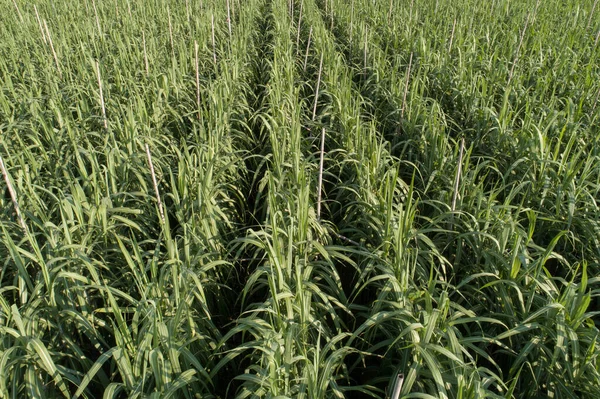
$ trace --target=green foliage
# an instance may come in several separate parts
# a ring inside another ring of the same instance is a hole
[[[528,1],[214,0],[86,0],[81,2],[0,0],[0,156],[5,166],[0,204],[0,398],[34,397],[113,398],[319,398],[390,397],[399,373],[403,374],[400,398],[596,398],[600,396],[600,209],[600,146],[598,128],[600,11],[595,1]],[[319,141],[325,128],[324,153]]]

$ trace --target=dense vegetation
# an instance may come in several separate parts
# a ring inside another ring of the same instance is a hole
[[[40,1],[0,0],[0,155],[3,165],[0,206],[0,398],[44,397],[321,398],[391,397],[399,373],[403,375],[400,397],[473,398],[600,398],[600,211],[600,141],[598,102],[600,95],[600,8],[595,0],[389,0],[128,0]]]

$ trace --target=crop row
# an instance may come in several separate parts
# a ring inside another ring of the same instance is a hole
[[[186,0],[47,2],[0,1],[0,129],[0,150],[6,194],[0,201],[0,332],[0,397],[31,397],[385,397],[398,387],[401,397],[598,397],[598,317],[600,246],[598,122],[598,23],[596,2],[499,0],[480,4],[472,1],[270,0]]]

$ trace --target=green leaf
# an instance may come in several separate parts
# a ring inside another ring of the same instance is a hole
[[[87,372],[83,378],[77,390],[73,396],[75,398],[81,396],[89,384],[94,378],[96,374],[102,367],[105,362],[112,357],[113,353],[119,349],[117,347],[113,347],[99,356],[92,366]]]
[[[33,350],[38,356],[38,365],[43,369],[54,379],[55,383],[65,397],[69,399],[70,395],[66,384],[63,380],[54,363],[50,354],[46,348],[41,341],[37,338],[30,338],[27,343],[28,350]]]

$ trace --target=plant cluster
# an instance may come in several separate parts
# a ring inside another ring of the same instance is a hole
[[[0,209],[0,398],[174,398],[543,398],[600,398],[600,141],[598,102],[600,96],[599,1],[423,0],[121,0],[47,1],[0,0],[0,166],[2,171]]]

